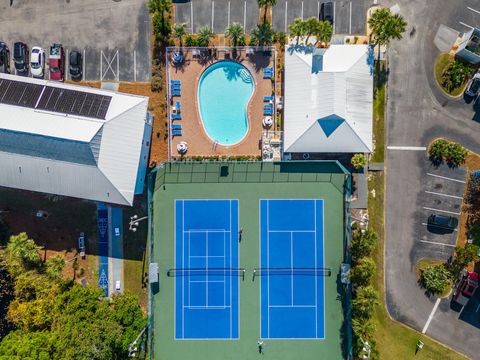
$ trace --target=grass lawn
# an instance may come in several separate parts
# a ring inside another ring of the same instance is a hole
[[[438,84],[444,92],[451,96],[458,96],[462,94],[468,82],[468,79],[464,81],[460,87],[455,88],[450,91],[443,87],[442,82],[442,74],[444,70],[453,60],[448,53],[442,53],[436,58],[434,73],[435,71],[435,78]]]
[[[383,300],[375,307],[374,319],[377,330],[375,334],[375,339],[381,359],[387,359],[393,357],[396,359],[408,359],[431,360],[442,359],[446,360],[465,359],[463,356],[445,347],[426,336],[414,330],[391,319],[387,313]],[[384,218],[383,214],[384,194],[384,175],[379,173],[371,175],[369,182],[369,226],[378,234],[379,240],[379,245],[376,251],[375,258],[378,270],[376,276],[375,286],[380,293],[382,300],[384,296],[384,274],[383,270],[384,254]],[[419,339],[425,343],[424,347],[415,355],[416,344]]]
[[[373,120],[373,126],[374,130],[373,134],[375,146],[375,150],[371,158],[372,162],[384,162],[384,153],[385,135],[384,130],[385,108],[386,73],[386,66],[384,61],[377,61],[375,65],[374,84]]]

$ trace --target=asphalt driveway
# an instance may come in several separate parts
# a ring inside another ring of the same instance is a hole
[[[0,2],[0,22],[1,26],[0,39],[8,44],[13,57],[13,44],[17,41],[24,41],[29,47],[40,46],[47,52],[50,45],[54,43],[62,43],[67,53],[73,50],[81,52],[84,56],[84,76],[85,80],[148,81],[151,73],[150,66],[151,62],[150,47],[150,22],[145,0],[87,0],[77,1],[53,0],[31,1],[15,0],[10,8],[8,0]]]

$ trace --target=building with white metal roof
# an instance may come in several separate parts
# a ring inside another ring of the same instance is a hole
[[[373,54],[368,45],[342,45],[331,45],[327,48],[293,45],[286,47],[284,71],[285,72],[284,153],[368,153],[372,151],[373,61]]]
[[[42,80],[0,74],[0,186],[61,195],[125,205],[133,205],[134,194],[143,192],[151,133],[151,119],[148,111],[148,98],[99,89]]]

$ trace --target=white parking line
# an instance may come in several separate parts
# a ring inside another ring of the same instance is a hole
[[[442,227],[434,225],[431,225],[430,223],[430,225],[426,223],[422,223],[423,226],[430,226],[439,228],[443,228]],[[455,229],[453,230],[456,232],[459,230]],[[422,239],[421,241],[423,241]]]
[[[479,312],[478,311],[480,308],[480,304],[479,304],[476,309],[475,312]]]
[[[191,2],[191,33],[194,33],[193,16],[193,2]]]
[[[424,334],[425,334],[436,311],[438,307],[441,300],[441,298],[438,298],[436,301],[434,306],[423,329],[422,332]]]
[[[442,176],[430,173],[427,173],[428,176],[431,176],[441,178],[447,180],[463,183],[465,183],[465,181],[460,180],[452,178]]]
[[[212,13],[211,28],[213,32],[214,26],[214,1],[212,0]]]
[[[230,0],[228,3],[228,11],[227,22],[227,26],[230,26]]]
[[[303,21],[304,18],[304,3],[302,0],[301,7],[301,17]]]
[[[134,50],[133,56],[134,56],[133,60],[134,66],[134,82],[136,82],[136,50]]]
[[[335,30],[336,18],[335,19],[336,2],[334,2],[333,5],[333,19],[334,19],[333,23],[334,21],[333,26],[333,34],[335,34]]]
[[[244,24],[243,26],[245,30],[246,28],[246,7],[247,5],[245,0],[244,2]]]
[[[480,11],[472,8],[471,7],[467,7],[467,9],[468,9],[479,14],[480,14]]]
[[[463,199],[463,197],[457,196],[446,194],[435,192],[429,191],[425,191],[425,193],[430,194],[441,196],[442,196],[458,199]]]
[[[471,29],[473,29],[473,26],[471,26],[462,22],[459,22],[460,24],[467,27]]]
[[[460,215],[461,213],[454,212],[438,209],[427,207],[423,207],[424,209],[438,212],[446,213],[456,215]]]
[[[350,14],[349,29],[349,34],[353,33],[352,32],[352,3],[350,0]]]
[[[288,7],[288,3],[289,2],[285,1],[285,34],[287,31],[287,17]]]
[[[454,247],[457,245],[448,244],[437,242],[430,241],[424,240],[420,240],[420,242],[425,243],[431,244],[445,246],[450,247]]]
[[[83,72],[82,70],[82,72],[84,80],[86,78],[85,69],[85,48],[83,51],[83,56],[82,61],[83,59],[82,67]]]
[[[387,149],[390,150],[399,150],[416,151],[425,151],[426,149],[426,147],[408,146],[387,146]]]
[[[66,52],[66,60],[67,58],[66,63],[68,60],[68,65],[69,63],[69,50],[67,47]],[[68,80],[68,78],[69,70],[65,71],[65,79]],[[67,64],[67,68],[69,69],[69,67]]]

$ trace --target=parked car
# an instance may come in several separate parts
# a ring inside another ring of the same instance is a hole
[[[480,89],[480,73],[476,73],[472,78],[469,83],[465,91],[465,95],[469,96],[470,97],[477,97],[478,94]]]
[[[28,48],[26,44],[22,42],[15,42],[14,45],[14,62],[17,75],[28,76],[29,60],[29,52]]]
[[[479,276],[477,273],[473,272],[463,271],[461,274],[453,294],[452,301],[454,301],[463,307],[467,304],[470,298],[472,298],[478,288]]]
[[[319,19],[322,21],[329,21],[332,26],[334,22],[333,7],[333,2],[331,1],[327,1],[329,2],[324,2],[322,3],[319,15]]]
[[[50,47],[49,60],[49,70],[50,80],[64,81],[65,63],[65,58],[64,49],[61,44],[54,44]]]
[[[0,41],[0,73],[10,73],[10,51],[6,44],[4,42]]]
[[[439,215],[435,214],[431,214],[428,219],[428,225],[453,231],[458,225],[458,219],[452,216]]]
[[[69,70],[71,78],[71,79],[79,81],[82,80],[83,72],[83,67],[82,56],[80,52],[76,51],[72,51],[70,54],[69,59]]]
[[[37,46],[32,48],[30,58],[30,63],[31,73],[33,77],[38,78],[42,78],[44,77],[45,69],[45,52],[43,48]]]
[[[118,279],[115,283],[115,291],[120,292],[121,288],[121,281],[119,280]]]

